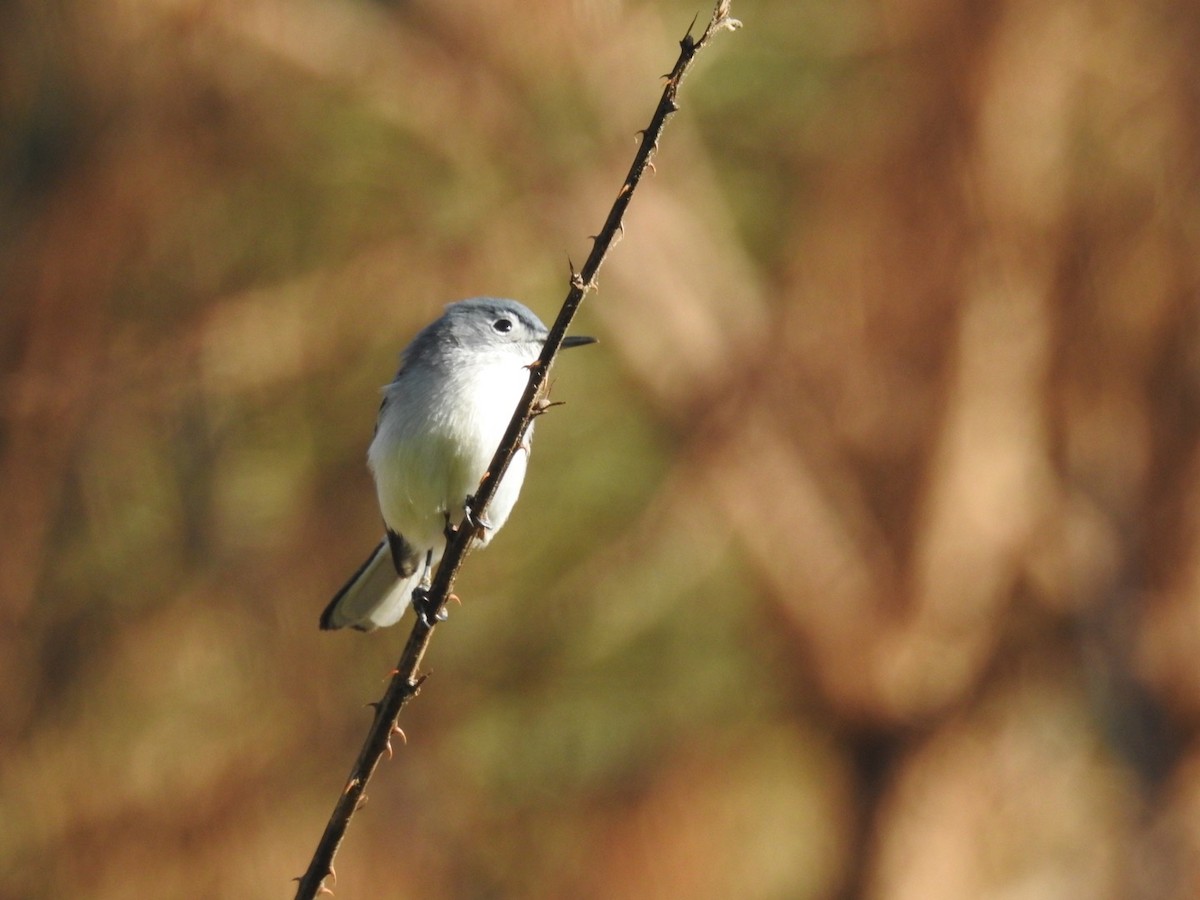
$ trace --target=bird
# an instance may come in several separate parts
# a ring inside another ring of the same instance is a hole
[[[321,630],[349,628],[368,631],[398,623],[417,588],[428,588],[432,568],[441,558],[452,524],[474,513],[469,502],[484,475],[528,383],[530,364],[538,360],[549,330],[531,310],[516,300],[491,297],[477,297],[448,304],[440,317],[420,331],[402,353],[400,368],[392,381],[381,390],[383,396],[367,457],[386,533],[365,561],[328,603],[320,617]],[[533,430],[532,423],[488,505],[476,546],[485,546],[506,522],[516,502],[525,476]],[[596,342],[593,336],[567,336],[560,345],[566,349]]]

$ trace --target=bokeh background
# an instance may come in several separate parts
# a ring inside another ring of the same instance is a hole
[[[1182,0],[734,1],[745,28],[702,55],[578,329],[603,339],[555,368],[556,411],[542,420],[522,504],[491,548],[468,559],[455,607],[425,661],[434,676],[401,718],[409,740],[379,772],[336,862],[340,898],[1184,898],[1200,896],[1200,54],[1200,7]],[[352,763],[406,632],[320,634],[316,616],[380,533],[365,457],[379,395],[406,340],[449,300],[482,293],[517,296],[551,319],[619,185],[689,21],[709,11],[694,1],[13,0],[0,6],[0,890],[3,898],[290,897]]]

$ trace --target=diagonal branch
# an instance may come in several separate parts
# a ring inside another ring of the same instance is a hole
[[[690,28],[680,43],[680,55],[667,77],[663,92],[624,181],[581,271],[571,273],[569,292],[545,342],[540,358],[530,365],[529,382],[505,434],[472,501],[469,515],[458,525],[442,559],[423,607],[428,611],[440,611],[445,604],[462,563],[482,528],[482,519],[509,464],[524,441],[532,420],[545,409],[544,396],[548,375],[568,329],[585,296],[595,288],[595,278],[608,253],[623,230],[623,217],[646,169],[653,168],[652,159],[667,120],[678,110],[677,93],[696,56],[720,31],[737,29],[742,24],[729,15],[730,0],[719,0],[701,37],[693,39]],[[354,814],[365,800],[365,787],[385,752],[390,753],[390,735],[400,733],[395,722],[403,706],[418,693],[425,677],[417,673],[439,618],[435,615],[419,613],[385,694],[375,706],[375,718],[359,754],[296,893],[297,900],[309,900],[327,889],[322,882],[333,870],[333,860]]]

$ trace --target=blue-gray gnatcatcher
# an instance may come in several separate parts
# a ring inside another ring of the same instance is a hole
[[[321,629],[354,628],[365,631],[394,624],[400,619],[416,587],[428,585],[431,568],[442,556],[447,528],[461,519],[498,446],[529,380],[528,365],[538,358],[549,331],[533,312],[514,300],[480,297],[449,304],[442,316],[420,332],[403,352],[401,368],[385,389],[368,457],[386,530],[386,536],[320,615]],[[506,521],[516,501],[524,478],[532,430],[531,424],[523,448],[516,453],[487,510],[479,546],[487,543]],[[594,337],[565,337],[563,348],[593,343]]]

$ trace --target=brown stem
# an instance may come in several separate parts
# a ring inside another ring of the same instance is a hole
[[[528,385],[474,497],[470,516],[464,518],[450,541],[428,593],[426,609],[440,610],[449,596],[456,577],[500,481],[539,411],[539,403],[551,368],[568,329],[585,296],[595,287],[595,278],[609,250],[621,232],[624,215],[645,170],[652,165],[652,159],[667,120],[678,110],[676,94],[696,55],[721,31],[737,29],[741,23],[729,16],[730,0],[718,0],[708,25],[698,39],[691,36],[691,28],[680,43],[681,53],[668,76],[659,102],[626,177],[582,269],[571,274],[569,292],[548,335],[539,359],[531,365]],[[400,710],[419,690],[424,678],[417,673],[438,619],[419,614],[383,698],[376,705],[376,716],[306,871],[299,881],[296,900],[309,900],[325,889],[322,882],[332,871],[333,860],[352,817],[365,798],[365,787],[384,752],[388,752]]]

